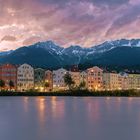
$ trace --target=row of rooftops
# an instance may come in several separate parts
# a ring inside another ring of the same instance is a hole
[[[129,74],[140,74],[140,70],[135,70],[137,71],[125,69],[124,71],[120,72],[119,73],[120,75],[127,76]],[[75,72],[79,72],[83,71],[79,69],[78,65],[72,65],[69,69],[67,68],[63,68],[69,71]],[[0,68],[2,68],[4,66],[12,66],[16,68],[20,67],[20,66],[24,64],[13,64],[7,63],[5,64],[0,64]],[[106,68],[99,68],[102,69],[104,73],[116,73],[117,75],[118,71],[117,73],[117,70],[111,70],[111,71]],[[23,63],[29,65],[35,69],[41,69],[53,71],[54,70],[49,69],[45,69],[40,67],[35,67],[29,64],[25,63]],[[53,69],[56,70],[61,69],[59,68],[57,69]],[[97,66],[92,66],[95,67],[99,67]]]

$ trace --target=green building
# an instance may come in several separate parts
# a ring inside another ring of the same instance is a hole
[[[34,77],[35,89],[39,91],[43,91],[42,92],[44,91],[45,77],[45,70],[41,68],[36,68],[38,69],[35,69],[34,73]]]

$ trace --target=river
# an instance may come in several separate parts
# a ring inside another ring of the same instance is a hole
[[[108,97],[0,97],[0,140],[140,140],[140,98]]]

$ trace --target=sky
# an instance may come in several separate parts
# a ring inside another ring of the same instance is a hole
[[[90,47],[108,40],[114,40],[124,38],[129,39],[136,38],[140,38],[140,0],[0,0],[0,51],[5,51],[15,49],[24,46],[30,45],[40,41],[53,40],[57,44],[64,47],[67,47],[71,45],[80,45],[84,47]]]

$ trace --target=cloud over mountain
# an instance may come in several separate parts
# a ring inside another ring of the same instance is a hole
[[[10,42],[10,38],[6,41],[0,43],[0,51],[6,48],[12,49],[20,46],[27,45],[31,44],[38,41],[53,40],[64,47],[69,46],[72,44],[76,44],[88,47],[94,44],[98,44],[107,40],[112,40],[122,38],[139,38],[140,34],[140,30],[139,26],[140,22],[140,9],[139,11],[140,4],[140,0],[75,0],[23,0],[25,1],[17,0],[0,0],[0,40],[8,36],[12,37],[16,37],[15,41]]]

